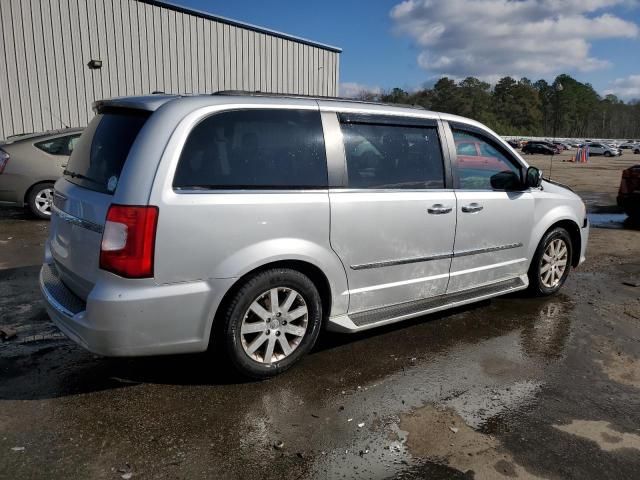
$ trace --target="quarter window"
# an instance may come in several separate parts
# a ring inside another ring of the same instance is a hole
[[[206,118],[194,127],[185,143],[172,185],[177,189],[234,189],[275,188],[327,188],[327,167],[323,133],[319,112],[302,110],[246,110],[221,113]]]
[[[348,187],[353,188],[425,189],[435,189],[444,188],[443,160],[436,127],[421,126],[402,126],[355,123],[342,123],[341,127],[344,141],[348,175]]]
[[[516,173],[520,178],[520,169],[508,159],[508,157],[499,150],[489,141],[481,135],[461,130],[452,129],[456,148],[457,160],[454,166],[454,180],[457,188],[461,189],[482,190],[492,190],[491,177],[499,173],[508,172]]]
[[[36,147],[43,151],[52,155],[69,156],[72,152],[75,145],[80,137],[80,133],[74,135],[59,137],[49,140],[41,142],[35,144]]]

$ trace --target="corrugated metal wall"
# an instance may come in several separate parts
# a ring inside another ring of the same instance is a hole
[[[338,92],[339,52],[232,24],[137,0],[0,0],[0,138],[26,132],[35,132],[69,126],[85,126],[92,116],[91,103],[97,99],[162,91],[176,93],[204,93],[227,89],[234,89],[335,96]],[[104,65],[98,70],[90,70],[86,64],[90,59],[101,59]]]

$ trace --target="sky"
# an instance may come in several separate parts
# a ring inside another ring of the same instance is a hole
[[[474,76],[493,83],[499,78],[508,75],[519,78],[552,80],[557,74],[568,73],[580,81],[591,83],[601,95],[612,93],[626,100],[640,98],[640,0],[324,0],[320,1],[288,0],[169,0],[174,3],[343,48],[340,60],[340,95],[352,96],[364,89],[376,91],[399,87],[409,91],[431,85],[442,75],[457,79]]]

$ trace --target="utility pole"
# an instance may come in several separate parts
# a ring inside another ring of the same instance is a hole
[[[559,121],[560,93],[563,89],[562,85],[558,80],[554,84],[554,116],[553,133],[553,137],[554,143],[556,140]],[[552,152],[551,156],[549,174],[549,180],[551,178],[553,163],[554,152]]]

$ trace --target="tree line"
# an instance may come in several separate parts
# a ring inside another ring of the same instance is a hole
[[[626,103],[614,95],[600,96],[589,83],[582,83],[566,74],[561,74],[551,84],[544,80],[533,82],[527,78],[515,79],[508,76],[502,78],[493,86],[474,77],[468,77],[458,82],[448,77],[441,77],[433,87],[410,92],[397,88],[379,93],[364,91],[359,94],[358,99],[393,103],[418,105],[431,110],[456,114],[480,121],[502,135],[580,138],[599,138],[640,139],[640,100],[634,100]]]

